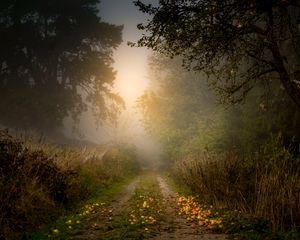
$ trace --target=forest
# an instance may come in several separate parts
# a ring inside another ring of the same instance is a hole
[[[121,46],[126,25],[116,25],[102,20],[99,0],[58,0],[34,1],[9,0],[0,3],[0,210],[0,239],[191,239],[300,240],[300,0],[189,0],[129,1],[133,7],[148,18],[137,25],[140,39],[126,43],[131,49],[144,48],[151,50],[146,67],[149,84],[136,100],[135,108],[139,113],[141,127],[159,146],[161,159],[157,162],[139,152],[138,145],[126,140],[98,144],[80,137],[75,140],[63,134],[67,119],[75,134],[79,132],[82,116],[90,111],[95,129],[110,125],[118,132],[117,124],[126,108],[126,102],[114,88],[118,72],[114,67],[114,52]]]

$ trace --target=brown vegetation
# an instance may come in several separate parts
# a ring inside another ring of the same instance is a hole
[[[12,137],[5,131],[0,131],[0,231],[0,238],[9,239],[14,239],[29,238],[31,231],[36,230],[44,224],[54,219],[65,211],[77,205],[84,200],[93,195],[102,187],[108,186],[111,182],[120,180],[137,169],[136,160],[132,151],[123,149],[111,148],[103,155],[103,148],[79,149],[71,149],[66,147],[39,145],[28,142],[25,143]]]
[[[257,217],[261,217],[268,220],[274,229],[289,229],[300,226],[300,193],[299,189],[300,183],[300,170],[299,159],[291,154],[289,149],[284,147],[279,139],[278,138],[257,152],[246,156],[242,156],[233,151],[222,154],[215,154],[204,152],[197,157],[189,158],[177,163],[174,168],[174,172],[177,179],[181,181],[195,192],[203,194],[202,197],[208,201],[221,207],[240,210],[244,213]]]

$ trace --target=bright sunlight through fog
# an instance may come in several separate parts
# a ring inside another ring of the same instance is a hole
[[[114,66],[117,70],[117,74],[116,78],[115,87],[116,91],[119,92],[125,101],[128,108],[132,107],[135,103],[137,99],[143,92],[146,88],[148,84],[146,69],[145,65],[146,63],[146,53],[141,54],[142,49],[132,49],[131,47],[127,46],[123,42],[123,45],[116,51],[115,56],[116,61]]]
[[[81,116],[80,123],[80,130],[86,140],[95,142],[99,144],[106,144],[115,143],[120,144],[135,145],[143,161],[155,163],[159,158],[160,152],[160,148],[156,142],[146,133],[141,123],[141,115],[136,105],[137,100],[149,86],[148,69],[148,57],[152,55],[152,51],[145,48],[129,47],[127,42],[137,42],[141,36],[141,32],[137,28],[137,24],[145,22],[147,16],[141,13],[131,0],[102,0],[99,6],[101,18],[102,20],[118,26],[123,26],[122,37],[123,41],[114,52],[113,56],[114,62],[113,67],[116,72],[114,87],[115,92],[119,94],[125,102],[126,108],[120,115],[116,125],[105,124],[96,130],[91,110]],[[65,122],[66,135],[73,135],[70,123]],[[148,3],[156,4],[157,0],[149,0]]]
[[[117,73],[115,84],[115,88],[120,94],[126,102],[127,108],[133,107],[138,97],[142,95],[148,84],[147,73],[147,58],[153,52],[144,48],[132,48],[127,45],[128,41],[136,42],[141,37],[141,33],[137,29],[137,24],[145,21],[145,15],[138,11],[138,8],[134,6],[131,0],[124,0],[120,1],[114,0],[101,0],[100,10],[103,20],[104,20],[117,25],[124,25],[123,34],[123,42],[115,52],[114,57],[115,62],[114,67],[116,69]],[[151,1],[145,1],[154,4],[158,1],[157,0],[153,0]]]

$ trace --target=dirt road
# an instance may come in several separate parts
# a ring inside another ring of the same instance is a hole
[[[149,239],[158,240],[179,239],[192,240],[196,239],[209,240],[225,240],[226,236],[222,234],[216,234],[208,233],[197,225],[189,222],[182,216],[178,215],[177,194],[170,186],[163,177],[158,174],[151,173],[151,184],[144,187],[143,179],[150,176],[143,175],[128,185],[119,195],[116,199],[112,200],[110,204],[104,208],[101,212],[96,214],[91,218],[86,226],[69,239],[123,239]],[[151,224],[145,225],[144,219],[146,219],[146,209],[148,202],[151,202],[155,195],[151,196],[154,191],[158,191],[161,197],[155,197],[159,203],[155,204],[161,206],[160,210],[154,210],[150,214],[149,218],[154,219]],[[140,214],[141,218],[132,220],[128,223],[128,216],[132,216],[136,212]],[[161,220],[155,220],[156,211],[159,213],[161,211],[163,212]],[[141,187],[144,191],[148,191],[148,198],[141,196]],[[135,202],[142,197],[142,204]],[[151,230],[153,225],[156,225],[152,233]],[[150,186],[152,189],[146,189]],[[134,231],[138,232],[135,235]]]

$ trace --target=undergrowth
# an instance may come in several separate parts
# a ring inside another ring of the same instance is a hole
[[[69,212],[61,216],[54,222],[46,226],[39,231],[35,232],[32,236],[31,240],[44,240],[48,239],[57,240],[65,240],[69,239],[73,236],[75,236],[81,231],[86,228],[90,227],[91,222],[95,220],[95,216],[104,215],[110,221],[112,212],[110,205],[111,200],[115,198],[126,185],[131,181],[133,176],[129,176],[128,178],[121,180],[123,181],[114,182],[109,185],[105,186],[104,185],[100,186],[98,191],[94,193],[93,197],[90,198],[86,201],[78,208],[76,208]],[[96,227],[94,223],[92,227]]]
[[[122,149],[113,147],[73,148],[35,143],[16,139],[11,136],[5,131],[0,131],[0,239],[31,239],[31,233],[40,229],[52,222],[60,216],[69,211],[77,207],[88,199],[99,196],[103,190],[115,182],[121,181],[138,171],[138,164],[133,151],[126,149]]]
[[[255,153],[241,154],[233,151],[225,153],[211,153],[205,152],[195,157],[190,157],[182,161],[178,161],[173,170],[173,175],[177,182],[186,186],[203,201],[224,210],[224,214],[227,218],[228,223],[225,227],[228,233],[235,234],[236,239],[283,239],[290,240],[295,239],[300,239],[300,193],[299,189],[300,183],[300,164],[299,153],[292,152],[289,148],[285,147],[279,136],[263,146]]]

